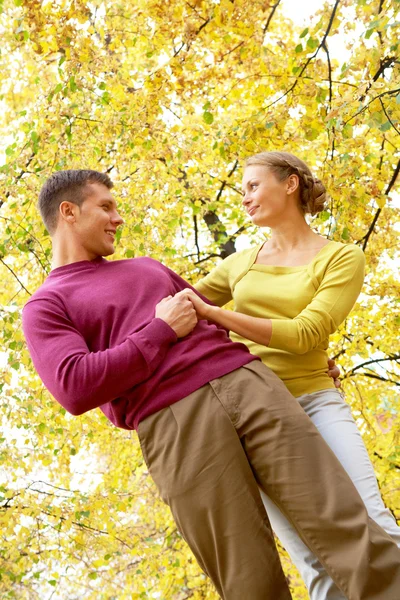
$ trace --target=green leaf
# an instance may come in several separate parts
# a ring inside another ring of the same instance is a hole
[[[209,124],[209,125],[213,123],[214,119],[213,114],[207,111],[206,110],[203,114],[203,119],[205,122],[205,123]]]
[[[365,37],[367,39],[369,39],[374,32],[374,29],[370,29],[366,32]]]
[[[341,236],[343,240],[349,240],[350,238],[349,231],[347,227],[345,227],[342,232]]]
[[[387,121],[378,127],[383,132],[389,131],[390,130],[392,126],[390,122],[391,121]]]
[[[305,134],[305,138],[310,141],[317,139],[321,132],[318,130],[314,128],[309,128],[311,129],[306,130]]]
[[[307,41],[307,47],[313,50],[318,47],[319,43],[315,38],[311,38],[311,36]]]
[[[303,47],[302,44],[298,44],[295,48],[295,52],[297,53],[301,53],[303,51]]]
[[[350,124],[346,124],[343,128],[342,132],[343,136],[345,139],[349,139],[353,137],[353,128]]]
[[[300,34],[300,38],[303,38],[308,34],[309,28],[305,28],[307,29],[304,29],[302,33]]]
[[[380,125],[383,123],[384,115],[385,114],[381,111],[374,111],[376,112],[372,113],[371,118],[374,123],[375,124],[379,126]]]
[[[69,86],[71,91],[74,92],[76,91],[77,87],[74,77],[71,77],[69,81]]]

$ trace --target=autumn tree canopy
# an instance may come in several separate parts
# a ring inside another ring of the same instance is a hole
[[[312,226],[331,239],[358,244],[367,254],[367,278],[356,309],[332,338],[331,355],[338,359],[344,374],[343,386],[373,460],[385,502],[400,519],[399,383],[399,231],[400,117],[399,0],[323,0],[305,28],[294,23],[284,10],[285,0],[109,0],[86,2],[79,0],[0,0],[0,133],[0,291],[1,344],[0,413],[2,426],[0,488],[0,594],[2,598],[120,600],[124,598],[200,599],[217,597],[182,540],[165,506],[160,502],[142,459],[135,433],[114,429],[98,411],[71,418],[47,393],[32,368],[21,334],[20,309],[50,270],[51,245],[35,207],[40,186],[55,169],[90,168],[108,172],[115,183],[115,194],[125,221],[115,258],[151,255],[193,282],[224,257],[265,235],[249,223],[241,207],[241,168],[245,157],[262,150],[289,150],[307,161],[329,190],[330,200],[326,210],[312,220]],[[308,596],[283,550],[281,555],[296,600]]]

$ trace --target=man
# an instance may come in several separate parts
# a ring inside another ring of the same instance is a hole
[[[343,593],[351,600],[398,600],[400,585],[400,552],[389,536],[367,517],[367,513],[351,481],[301,408],[278,378],[240,344],[232,343],[223,328],[196,318],[194,308],[183,292],[188,283],[159,263],[147,257],[110,262],[102,258],[113,253],[116,230],[123,222],[117,211],[108,176],[95,171],[74,170],[55,173],[43,186],[38,205],[53,242],[53,271],[28,302],[23,311],[23,328],[34,365],[47,388],[68,411],[76,416],[98,406],[117,427],[137,429],[145,460],[162,496],[169,505],[178,526],[205,572],[211,577],[221,597],[230,600],[286,600],[291,597],[280,564],[269,523],[261,501],[258,485],[276,502],[320,560]]]

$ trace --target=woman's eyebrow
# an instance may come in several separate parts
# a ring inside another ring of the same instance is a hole
[[[244,187],[242,187],[242,191],[244,194],[245,189],[244,188],[249,186],[251,183],[255,182],[257,178],[251,178],[251,179],[247,181]]]

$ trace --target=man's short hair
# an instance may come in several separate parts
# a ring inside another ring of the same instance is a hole
[[[80,206],[88,195],[89,191],[87,184],[99,183],[105,186],[109,189],[113,188],[113,183],[107,174],[92,170],[75,169],[77,170],[64,170],[53,173],[43,186],[39,194],[38,207],[43,221],[46,228],[50,234],[54,233],[57,227],[60,204],[64,201],[68,201]]]

